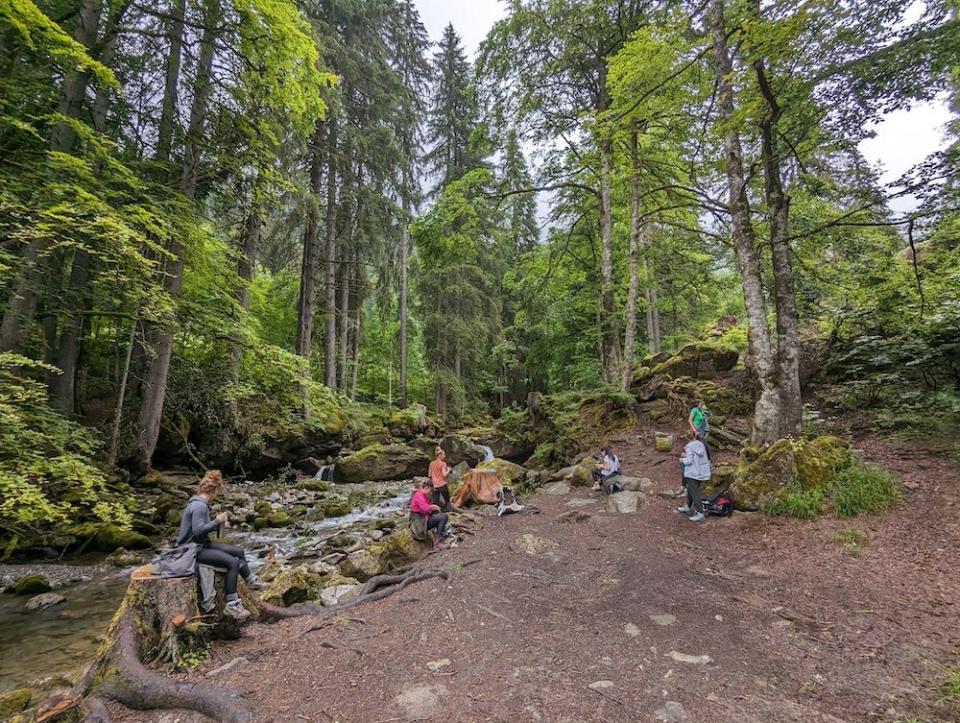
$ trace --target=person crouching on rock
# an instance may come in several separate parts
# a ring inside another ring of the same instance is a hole
[[[592,475],[594,482],[593,490],[598,490],[603,489],[604,492],[609,493],[620,490],[608,488],[607,483],[610,479],[620,474],[620,462],[618,457],[614,453],[611,447],[607,446],[601,450],[601,460],[592,471]]]
[[[434,549],[446,549],[447,545],[443,538],[447,536],[447,514],[441,511],[439,506],[432,503],[429,496],[433,484],[431,479],[424,479],[411,497],[410,508],[412,515],[421,515],[424,521],[426,530],[435,530]]]
[[[702,483],[709,481],[711,477],[711,466],[707,451],[698,431],[692,431],[690,435],[690,441],[686,444],[680,461],[683,466],[683,481],[687,497],[687,504],[678,508],[679,512],[686,514],[692,513],[688,519],[693,522],[701,522],[704,518],[700,487]]]
[[[226,612],[235,618],[244,619],[250,615],[237,594],[238,575],[242,575],[247,582],[255,587],[259,585],[253,578],[243,550],[238,547],[211,541],[210,534],[229,524],[227,512],[221,512],[211,521],[209,505],[221,492],[225,484],[220,470],[209,470],[200,481],[196,496],[191,497],[182,514],[177,540],[177,546],[192,542],[201,546],[197,556],[197,563],[225,569]]]
[[[450,474],[451,470],[445,461],[445,453],[442,448],[437,447],[435,452],[436,458],[430,463],[428,471],[429,477],[432,483],[433,493],[433,503],[437,505],[441,511],[449,511],[451,508],[451,498],[447,481]]]

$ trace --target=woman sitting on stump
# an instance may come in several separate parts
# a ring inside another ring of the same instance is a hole
[[[237,594],[238,576],[242,575],[247,583],[255,587],[260,584],[253,578],[243,550],[239,547],[211,541],[209,535],[223,526],[229,526],[227,512],[221,512],[211,521],[209,505],[221,492],[225,484],[220,470],[209,470],[199,483],[197,494],[190,499],[182,514],[177,540],[177,546],[192,542],[200,546],[196,563],[225,569],[226,612],[235,618],[242,619],[250,615]]]
[[[427,477],[419,485],[412,495],[410,505],[411,515],[421,515],[425,522],[425,530],[436,530],[434,549],[446,549],[447,545],[444,540],[447,535],[447,514],[441,511],[439,506],[431,502],[430,493],[434,483]]]

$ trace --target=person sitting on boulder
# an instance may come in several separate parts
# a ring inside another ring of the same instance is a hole
[[[191,542],[201,546],[196,559],[198,564],[225,569],[226,613],[238,619],[246,619],[250,614],[241,601],[237,592],[238,576],[242,576],[251,587],[259,587],[260,583],[253,578],[243,550],[239,547],[211,541],[210,534],[229,525],[228,512],[221,512],[211,521],[209,505],[221,492],[225,484],[220,470],[209,470],[198,484],[197,494],[190,499],[182,514],[177,540],[178,546]]]
[[[609,494],[615,491],[620,491],[613,488],[619,486],[615,484],[607,486],[607,482],[614,477],[620,474],[620,462],[618,457],[614,453],[611,447],[607,446],[602,449],[601,454],[601,460],[592,471],[592,475],[594,480],[594,490],[598,490],[602,489]]]
[[[426,478],[420,484],[411,497],[410,505],[411,517],[418,516],[422,519],[424,525],[421,529],[425,532],[431,530],[435,530],[434,549],[446,549],[447,545],[444,539],[447,535],[447,514],[441,511],[439,506],[431,502],[430,494],[433,484],[432,479]]]
[[[451,498],[447,480],[451,472],[450,468],[445,461],[445,452],[442,448],[437,447],[435,453],[436,458],[430,463],[428,471],[429,477],[432,483],[432,498],[434,503],[439,507],[441,511],[451,511]]]
[[[706,450],[707,458],[711,460],[711,453],[706,441],[709,430],[709,411],[706,404],[703,400],[698,400],[693,408],[691,408],[688,418],[688,425],[691,433],[698,434]]]
[[[678,511],[684,514],[690,514],[689,520],[693,522],[701,522],[704,518],[700,486],[704,482],[710,481],[711,475],[711,465],[704,444],[698,432],[692,432],[681,456],[680,461],[683,466],[683,481],[687,497],[687,504],[678,508]]]

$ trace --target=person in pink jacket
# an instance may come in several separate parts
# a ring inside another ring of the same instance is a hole
[[[411,497],[410,506],[411,513],[420,515],[425,518],[427,530],[436,530],[434,549],[446,549],[448,544],[443,540],[446,536],[447,514],[441,511],[440,507],[432,502],[430,497],[433,487],[433,482],[427,477],[415,491]]]

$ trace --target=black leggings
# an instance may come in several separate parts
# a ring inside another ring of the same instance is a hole
[[[226,569],[225,584],[225,589],[228,596],[236,595],[238,575],[242,575],[245,580],[250,578],[250,570],[242,548],[220,543],[208,542],[200,550],[197,557],[198,564],[204,564]]]
[[[451,498],[449,488],[447,484],[433,489],[433,502],[443,510],[449,509],[451,505]]]
[[[427,530],[431,530],[436,529],[437,533],[440,537],[444,537],[446,533],[447,514],[443,513],[435,513],[430,515],[427,522]]]

